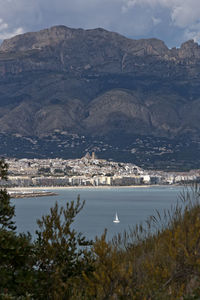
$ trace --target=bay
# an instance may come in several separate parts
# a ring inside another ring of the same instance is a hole
[[[153,186],[151,187],[136,187],[88,188],[62,188],[53,190],[59,195],[54,196],[50,196],[27,198],[23,198],[11,199],[11,203],[15,205],[15,211],[16,215],[15,219],[18,232],[30,232],[34,238],[37,227],[36,220],[49,213],[50,208],[55,205],[56,200],[61,207],[61,205],[65,206],[66,202],[74,200],[80,195],[80,199],[86,201],[83,209],[77,216],[74,223],[74,227],[78,232],[82,232],[87,238],[92,239],[103,234],[105,227],[108,231],[107,238],[111,238],[116,234],[133,227],[137,224],[144,221],[157,210],[162,214],[164,209],[169,209],[177,203],[178,196],[182,189],[181,187],[163,186]],[[113,219],[117,211],[120,221],[118,224],[113,223]]]

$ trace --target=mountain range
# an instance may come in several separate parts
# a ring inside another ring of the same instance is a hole
[[[0,133],[5,134],[17,134],[23,137],[31,136],[42,139],[56,131],[103,139],[115,136],[125,137],[148,136],[165,138],[173,140],[192,139],[198,142],[200,137],[200,46],[192,40],[183,43],[180,48],[168,49],[164,42],[155,38],[135,40],[127,38],[117,33],[107,31],[101,28],[88,30],[78,29],[73,29],[63,26],[54,26],[54,27],[36,32],[25,33],[3,41],[0,47]]]

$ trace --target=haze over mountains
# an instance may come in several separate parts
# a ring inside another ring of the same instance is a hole
[[[165,137],[172,139],[179,139],[186,136],[199,140],[200,135],[200,83],[200,46],[192,40],[186,42],[178,49],[168,49],[162,40],[154,39],[131,40],[116,33],[110,32],[100,28],[91,30],[73,29],[63,26],[56,26],[37,32],[23,34],[4,41],[0,47],[0,132],[25,136],[33,136],[41,138],[57,130],[75,134],[97,137],[106,137],[116,135]]]

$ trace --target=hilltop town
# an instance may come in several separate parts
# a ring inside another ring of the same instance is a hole
[[[196,170],[185,173],[156,171],[148,171],[141,168],[134,164],[128,163],[122,163],[96,158],[94,151],[91,155],[88,153],[80,159],[71,159],[65,160],[60,158],[52,159],[7,159],[6,161],[9,166],[9,173],[8,180],[1,183],[9,187],[34,187],[67,186],[121,186],[142,185],[165,184],[177,184],[187,182],[200,181],[200,170]]]

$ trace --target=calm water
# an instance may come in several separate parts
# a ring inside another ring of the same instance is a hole
[[[30,198],[12,199],[12,203],[15,204],[16,210],[16,223],[18,228],[18,232],[25,232],[29,231],[34,237],[34,233],[37,228],[36,220],[45,214],[48,214],[50,207],[52,207],[56,201],[61,205],[65,205],[66,201],[76,200],[78,195],[80,194],[81,200],[86,200],[86,203],[83,209],[76,218],[75,225],[76,230],[81,232],[89,238],[93,238],[97,235],[100,236],[106,227],[108,230],[108,237],[110,238],[116,233],[121,232],[136,224],[146,220],[148,216],[154,214],[156,210],[163,211],[163,209],[167,209],[177,202],[177,197],[182,189],[178,187],[148,187],[146,188],[116,188],[94,189],[90,188],[84,189],[61,189],[54,191],[60,195],[47,197]],[[112,223],[116,212],[117,211],[120,220],[119,224]]]

